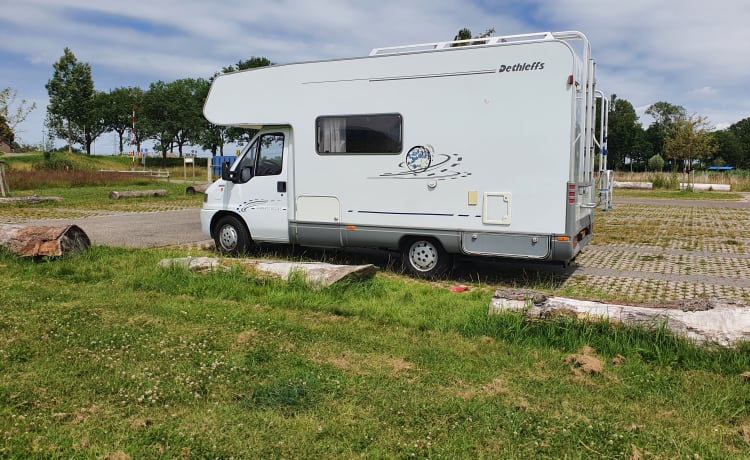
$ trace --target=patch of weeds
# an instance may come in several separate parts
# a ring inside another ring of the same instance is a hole
[[[658,255],[643,255],[638,257],[639,260],[644,261],[660,261],[665,259],[664,255],[660,254]]]

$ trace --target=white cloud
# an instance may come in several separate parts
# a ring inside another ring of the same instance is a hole
[[[448,40],[462,27],[470,27],[476,34],[493,26],[501,35],[547,30],[581,30],[589,37],[598,66],[600,88],[641,108],[661,100],[681,105],[690,113],[706,115],[720,127],[750,116],[750,100],[745,83],[750,80],[750,60],[743,58],[750,39],[750,4],[744,0],[724,0],[719,4],[695,0],[500,0],[492,2],[484,0],[380,0],[376,3],[352,0],[282,1],[233,0],[206,2],[191,0],[133,0],[126,2],[91,2],[87,0],[25,0],[21,2],[2,1],[0,57],[12,59],[12,65],[0,66],[0,81],[18,90],[21,97],[38,101],[40,116],[29,117],[27,133],[39,132],[46,102],[45,84],[64,47],[70,47],[80,61],[91,63],[97,89],[104,90],[120,86],[147,86],[150,82],[188,77],[208,77],[221,68],[252,56],[263,56],[280,63],[366,55],[373,47]],[[100,14],[106,14],[106,21],[91,21]],[[23,134],[23,138],[35,142],[35,136]]]

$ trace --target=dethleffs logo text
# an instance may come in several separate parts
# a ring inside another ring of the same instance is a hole
[[[545,63],[543,62],[537,61],[532,63],[518,63],[514,65],[502,65],[499,69],[499,73],[509,72],[528,71],[543,70]]]

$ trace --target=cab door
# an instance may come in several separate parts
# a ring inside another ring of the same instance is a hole
[[[289,243],[288,205],[287,182],[288,160],[290,149],[290,137],[288,128],[259,133],[235,165],[234,172],[235,182],[227,185],[231,188],[225,196],[228,201],[226,208],[235,210],[244,220],[254,241]]]

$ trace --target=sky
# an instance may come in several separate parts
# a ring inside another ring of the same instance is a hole
[[[750,3],[746,0],[495,0],[262,0],[126,0],[0,0],[0,89],[8,87],[17,92],[16,105],[23,99],[38,106],[16,132],[17,141],[26,144],[40,144],[48,99],[45,86],[66,46],[72,50],[78,60],[90,64],[95,87],[100,91],[133,86],[147,89],[150,83],[185,78],[208,78],[223,67],[254,56],[263,56],[278,64],[368,55],[372,48],[450,40],[464,26],[477,35],[492,27],[498,35],[577,30],[588,36],[597,65],[598,89],[631,102],[645,128],[653,120],[643,113],[649,105],[662,100],[685,108],[687,113],[706,117],[719,130],[750,116]],[[94,154],[110,154],[115,148],[113,136],[107,133],[94,145]]]

